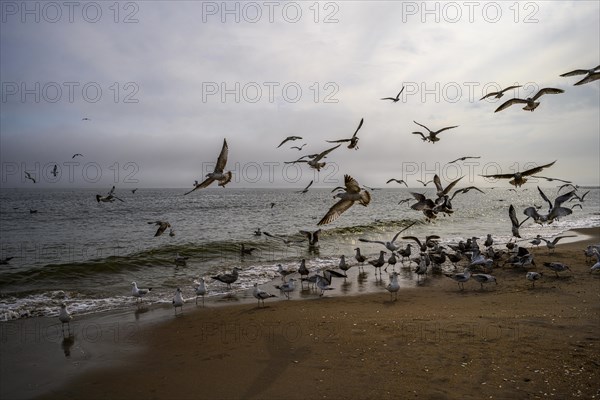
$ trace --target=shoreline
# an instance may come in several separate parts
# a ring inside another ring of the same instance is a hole
[[[69,348],[72,355],[67,359],[63,354],[65,346],[54,318],[36,318],[2,323],[2,377],[13,384],[12,388],[2,390],[4,398],[28,398],[99,397],[122,398],[143,393],[151,395],[142,388],[121,387],[127,381],[113,375],[123,375],[135,381],[145,381],[142,376],[158,368],[168,380],[166,386],[177,391],[170,396],[154,387],[158,397],[193,397],[188,383],[172,386],[180,374],[196,382],[191,372],[196,368],[190,358],[199,360],[207,368],[210,379],[203,377],[201,382],[213,388],[204,392],[212,397],[237,398],[268,395],[274,398],[283,396],[287,385],[298,383],[280,373],[277,386],[265,381],[246,382],[246,392],[216,385],[229,373],[244,374],[240,367],[230,365],[229,360],[252,368],[269,366],[268,360],[282,358],[272,349],[286,349],[285,368],[305,362],[294,358],[311,359],[312,367],[306,373],[331,375],[327,363],[341,362],[334,357],[353,353],[346,348],[357,341],[369,343],[368,335],[384,335],[384,343],[395,342],[395,350],[409,345],[417,334],[416,344],[434,344],[439,347],[446,341],[470,339],[466,341],[468,346],[474,345],[474,338],[487,339],[495,331],[493,341],[520,342],[524,333],[527,341],[535,339],[528,332],[538,329],[535,324],[516,322],[515,318],[542,318],[532,309],[531,313],[519,316],[499,315],[506,327],[497,328],[496,321],[481,310],[474,309],[469,293],[484,301],[495,296],[535,296],[531,300],[539,301],[538,297],[550,297],[556,287],[544,288],[544,282],[538,283],[534,293],[521,275],[503,267],[493,272],[502,284],[480,291],[476,282],[467,282],[465,292],[458,291],[455,282],[442,276],[429,277],[417,290],[402,286],[396,302],[390,302],[385,286],[388,280],[386,276],[380,284],[375,283],[364,292],[356,291],[344,293],[339,280],[334,283],[335,290],[320,298],[313,293],[301,296],[297,287],[292,299],[301,301],[267,300],[266,307],[258,309],[249,290],[236,296],[235,304],[224,300],[207,301],[208,307],[188,310],[195,306],[188,300],[182,316],[174,318],[172,306],[149,307],[145,310],[111,312],[75,317],[74,324],[75,337]],[[600,243],[600,228],[573,229],[580,240],[573,242],[561,241],[554,256],[545,248],[533,249],[536,259],[562,261],[570,265],[569,258],[577,257],[577,275],[584,273],[583,243]],[[393,309],[406,312],[402,321],[397,320],[378,334],[355,328],[364,318],[370,320],[380,313],[388,316]],[[592,277],[588,284],[596,287],[596,294],[586,292],[588,306],[597,303],[589,312],[598,320],[598,278]],[[173,350],[190,370],[170,372]],[[463,308],[476,315],[475,324],[461,319],[456,313]],[[312,371],[316,356],[327,353],[329,358],[319,370]],[[321,391],[308,390],[297,398],[321,396]],[[553,274],[547,274],[549,284],[572,283],[570,279],[553,281]],[[431,314],[435,307],[450,310],[452,318],[444,314]],[[349,388],[342,397],[367,397]],[[252,360],[255,345],[261,348],[262,360]],[[265,290],[278,295],[271,283],[260,286]],[[169,337],[172,329],[183,336],[180,341]],[[354,282],[358,276],[350,268],[348,280]],[[359,322],[348,325],[347,316],[357,317]],[[149,359],[167,359],[167,367]],[[341,347],[347,350],[336,355],[332,348]],[[102,391],[96,392],[100,388],[89,382],[103,382]],[[137,378],[129,376],[141,367],[142,371]],[[598,334],[588,330],[587,335],[598,340]],[[598,361],[598,343],[594,343],[593,350]],[[504,286],[517,284],[516,289],[508,290]],[[392,334],[393,328],[400,329],[400,336]],[[373,392],[373,395],[388,397],[385,393]],[[196,373],[208,373],[204,366]],[[315,346],[319,349],[316,355],[310,350]],[[595,377],[597,382],[599,369],[596,365]],[[37,385],[30,385],[32,375]],[[411,373],[403,370],[401,377]],[[534,270],[544,270],[541,264]],[[211,361],[220,367],[212,368]],[[336,397],[335,390],[329,394]],[[350,361],[357,361],[350,355]]]

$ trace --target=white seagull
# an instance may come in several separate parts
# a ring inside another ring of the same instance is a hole
[[[390,276],[391,279],[389,283],[386,287],[386,291],[387,289],[389,293],[390,291],[390,301],[392,301],[392,297],[395,296],[395,300],[397,300],[397,293],[399,290],[400,286],[398,280],[398,273],[394,271]]]
[[[253,295],[258,301],[258,307],[260,307],[261,300],[263,305],[264,307],[264,300],[268,298],[277,297],[277,296],[270,294],[263,290],[258,288],[258,284],[256,283],[255,282],[253,291]]]
[[[142,289],[138,288],[137,284],[135,281],[131,283],[132,289],[132,296],[137,298],[136,299],[136,303],[138,300],[141,301],[143,296],[147,295],[152,289],[153,288],[147,288]]]
[[[185,301],[184,300],[182,296],[182,292],[180,288],[177,288],[176,291],[175,295],[172,301],[173,307],[174,305],[175,314],[177,314],[177,307],[181,308],[180,309],[180,312],[182,312],[182,308]]]
[[[522,110],[529,111],[534,111],[538,107],[540,103],[535,100],[539,99],[543,94],[557,94],[564,93],[564,90],[555,88],[541,88],[533,97],[529,97],[525,99],[515,98],[507,101],[498,107],[495,112],[501,111],[509,107],[514,104],[527,104]]]
[[[295,290],[295,280],[294,278],[290,278],[287,283],[285,283],[281,285],[275,285],[274,287],[284,294],[284,295],[289,301],[290,297],[290,293]]]
[[[70,321],[72,320],[72,316],[67,309],[65,303],[62,303],[61,306],[59,313],[59,319],[62,324],[63,332],[64,335],[64,324],[66,323],[68,327],[68,332],[70,332]]]
[[[197,303],[198,296],[201,296],[203,305],[204,307],[204,297],[207,293],[207,291],[204,278],[199,278],[199,280],[194,282],[196,285],[195,289],[196,297],[196,306],[198,302]]]

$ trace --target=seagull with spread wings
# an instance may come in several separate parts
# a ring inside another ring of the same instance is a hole
[[[463,156],[465,157],[461,157],[449,162],[448,164],[450,164],[454,163],[458,161],[465,161],[467,159],[478,159],[482,157],[480,156]]]
[[[539,214],[535,207],[529,207],[524,210],[524,214],[534,219],[535,222],[539,224],[548,223],[552,223],[554,220],[564,216],[572,214],[572,209],[564,207],[561,205],[575,195],[575,190],[566,193],[555,198],[554,202],[553,204],[538,186],[538,191],[541,197],[548,203],[549,207],[548,215]]]
[[[402,247],[395,243],[397,239],[400,234],[408,229],[413,226],[416,222],[414,222],[409,225],[395,234],[391,241],[386,242],[382,241],[370,240],[362,238],[357,239],[362,242],[374,243],[378,243],[383,245],[389,250],[392,252],[399,250]]]
[[[574,85],[580,85],[594,81],[600,79],[600,64],[598,66],[592,69],[578,69],[559,75],[562,77],[567,77],[586,74],[586,76],[581,80],[575,83]]]
[[[35,185],[36,181],[29,172],[25,171],[24,171],[26,179],[27,179],[31,180]]]
[[[436,187],[437,191],[436,196],[437,194],[438,198],[448,195],[449,191],[465,176],[462,176],[459,178],[450,183],[446,188],[443,188],[441,181],[437,173],[434,177],[433,181]]]
[[[504,93],[505,92],[509,90],[514,89],[521,87],[521,85],[513,85],[515,86],[510,86],[497,92],[491,92],[487,94],[480,99],[480,101],[493,96],[493,97],[497,99],[503,97]]]
[[[397,182],[399,184],[405,184],[406,187],[408,187],[407,183],[403,180],[402,179],[398,180],[398,179],[397,179],[394,178],[390,179],[385,183],[388,184],[391,182]]]
[[[421,183],[422,185],[426,187],[428,184],[433,182],[433,180],[431,180],[424,182],[421,180],[416,180],[416,181]]]
[[[202,183],[197,183],[193,189],[183,194],[186,195],[198,189],[206,188],[216,180],[219,186],[223,187],[232,180],[232,175],[231,171],[224,173],[224,169],[227,162],[228,154],[228,146],[226,140],[224,139],[222,148],[220,153],[218,157],[214,172],[206,174],[206,178]]]
[[[158,228],[154,236],[155,237],[161,236],[164,232],[166,229],[171,227],[170,223],[167,221],[155,221],[153,222],[151,221],[147,223],[149,224],[153,224],[158,226]]]
[[[406,88],[403,86],[399,93],[395,96],[397,97],[391,97],[381,98],[381,100],[390,100],[394,103],[398,102],[400,100],[400,96],[403,91]]]
[[[366,207],[371,202],[371,197],[369,192],[365,190],[361,190],[359,183],[349,175],[344,176],[345,191],[337,193],[335,196],[341,199],[332,206],[326,214],[319,222],[317,225],[322,225],[330,223],[337,219],[340,215],[346,211],[357,201],[362,205]]]
[[[355,148],[353,149],[358,150],[358,146],[357,146],[359,139],[357,136],[358,131],[360,130],[363,124],[365,118],[361,118],[360,122],[356,130],[351,138],[329,141],[329,140],[326,142],[331,143],[339,143],[350,142],[348,146],[346,146],[350,149]]]
[[[479,175],[486,178],[505,179],[511,179],[509,182],[512,186],[519,187],[527,182],[527,178],[524,177],[536,174],[540,172],[544,169],[552,166],[556,161],[556,159],[554,162],[544,165],[527,170],[522,172],[517,172],[513,174],[505,174],[483,175]]]
[[[512,234],[514,237],[521,238],[519,231],[519,229],[525,221],[527,221],[530,217],[527,218],[520,222],[518,220],[516,216],[516,212],[514,206],[511,204],[509,207],[509,217],[511,221],[512,227]]]
[[[434,143],[440,140],[437,136],[440,133],[444,131],[458,127],[459,126],[453,126],[445,127],[436,131],[431,130],[425,126],[415,121],[412,121],[416,124],[424,128],[428,131],[427,137],[424,133],[420,132],[412,132],[412,134],[417,134],[421,135],[423,141],[428,141],[432,143]]]
[[[311,180],[309,184],[302,190],[296,192],[296,193],[300,193],[304,194],[308,192],[308,190],[313,183],[313,180]]]
[[[302,139],[302,137],[298,136],[288,136],[287,138],[283,140],[277,148],[281,147],[283,144],[289,141],[292,141]]]
[[[320,153],[307,156],[300,157],[298,160],[289,162],[284,162],[284,164],[306,163],[312,168],[318,171],[326,165],[326,162],[318,162],[322,159],[326,157],[329,153],[338,148],[342,144],[338,144],[338,145],[324,151]],[[312,158],[309,160],[304,160],[305,157]]]
[[[514,104],[527,104],[522,110],[529,111],[533,111],[539,106],[540,102],[535,101],[545,94],[557,94],[564,93],[564,90],[555,88],[541,88],[533,97],[529,97],[525,99],[515,98],[507,101],[498,107],[495,112],[501,111],[509,107]]]
[[[101,202],[114,202],[115,199],[123,202],[125,201],[121,199],[114,195],[115,188],[114,184],[113,186],[109,192],[106,196],[96,195],[96,199],[98,203]]]

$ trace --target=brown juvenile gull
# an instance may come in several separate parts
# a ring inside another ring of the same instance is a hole
[[[521,87],[521,85],[513,85],[515,86],[510,86],[497,92],[491,92],[487,94],[480,99],[480,101],[486,99],[486,98],[494,96],[494,98],[500,98],[505,94],[503,93],[509,90],[514,89]]]
[[[224,186],[231,181],[232,177],[231,171],[224,173],[224,169],[227,162],[228,154],[228,146],[226,140],[224,139],[222,148],[217,160],[214,172],[206,174],[206,178],[203,182],[196,184],[194,188],[187,192],[183,194],[186,195],[198,189],[206,188],[207,187],[216,180],[220,183],[217,184],[222,187],[226,187]]]
[[[381,100],[390,100],[394,103],[398,102],[400,100],[400,96],[403,91],[405,87],[403,86],[399,93],[395,96],[397,97],[391,97],[381,98]]]
[[[540,172],[544,169],[552,166],[556,161],[545,165],[540,166],[521,172],[517,172],[513,174],[505,174],[483,175],[478,175],[486,178],[505,179],[511,179],[508,183],[516,187],[519,187],[527,182],[527,178],[524,177],[532,175]]]
[[[541,88],[533,97],[529,97],[525,99],[515,98],[507,101],[498,107],[495,112],[501,111],[509,107],[514,104],[527,104],[522,110],[529,111],[534,111],[538,107],[540,103],[535,100],[539,99],[543,94],[557,94],[564,93],[564,90],[555,88]]]
[[[154,236],[155,237],[162,235],[166,229],[171,227],[170,223],[167,221],[155,221],[153,222],[148,222],[148,224],[154,224],[158,226],[158,228]]]
[[[125,201],[121,199],[114,195],[115,187],[114,185],[106,196],[96,195],[96,199],[98,203],[101,202],[114,202],[115,199],[123,202]]]
[[[359,131],[363,124],[365,118],[361,118],[360,122],[356,130],[351,138],[345,139],[336,140],[330,141],[326,141],[329,143],[339,143],[350,142],[348,146],[346,146],[350,149],[355,148],[353,149],[358,150],[358,146],[357,146],[359,139],[357,136],[358,131]]]
[[[360,186],[356,180],[349,175],[344,175],[346,191],[337,193],[335,196],[340,198],[340,200],[332,206],[326,214],[319,222],[317,225],[322,225],[330,223],[334,221],[343,213],[347,210],[357,201],[362,205],[366,207],[370,203],[371,199],[370,193],[365,190],[361,190]]]
[[[437,136],[440,133],[444,131],[458,127],[459,126],[453,126],[445,127],[436,131],[431,131],[430,129],[423,125],[415,121],[412,121],[416,124],[424,128],[428,131],[428,135],[427,136],[421,132],[411,132],[414,134],[420,134],[421,136],[423,141],[428,141],[432,143],[434,143],[440,140]]]

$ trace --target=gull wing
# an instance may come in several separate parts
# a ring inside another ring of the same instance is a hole
[[[361,118],[361,120],[357,128],[352,137],[352,138],[356,137],[356,136],[358,132],[361,128],[363,124],[364,120],[364,118]]]
[[[532,99],[532,100],[536,100],[545,94],[557,94],[564,93],[564,90],[555,88],[543,88],[539,90]]]
[[[435,173],[433,180],[434,183],[436,187],[438,192],[443,192],[444,189],[441,183],[441,181],[438,175],[436,174]]]
[[[385,242],[381,241],[369,240],[370,239],[359,238],[358,240],[362,242],[372,243],[376,243],[380,244],[385,245]]]
[[[543,192],[540,188],[539,185],[537,188],[541,196],[549,205],[549,210],[552,209],[552,203],[548,198]]]
[[[600,72],[595,72],[591,74],[590,74],[580,81],[577,82],[573,85],[581,85],[590,82],[600,79]]]
[[[400,234],[401,233],[405,231],[414,225],[417,222],[414,222],[412,223],[403,229],[398,232],[393,238],[391,242],[395,242]]]
[[[357,181],[349,175],[344,175],[345,180],[344,184],[348,193],[359,193],[361,189]]]
[[[397,93],[396,99],[399,99],[399,97],[405,88],[404,85],[398,94]]]
[[[513,105],[513,104],[517,104],[522,103],[527,104],[527,100],[525,100],[517,98],[513,98],[505,102],[501,105],[494,111],[495,113],[503,110]]]
[[[427,137],[421,132],[412,132],[412,134],[417,134],[421,135],[423,140],[427,140]]]
[[[459,126],[452,126],[448,127],[445,127],[435,132],[435,134],[438,134],[444,131],[458,127]]]
[[[542,171],[542,170],[551,166],[557,161],[555,160],[554,162],[541,166],[537,167],[521,172],[522,177],[523,176],[527,176],[535,174]]]
[[[338,144],[338,145],[324,151],[320,153],[315,157],[314,157],[312,161],[316,162],[323,158],[324,157],[332,151],[338,148],[342,144]]]
[[[210,177],[198,184],[191,190],[183,194],[186,195],[198,189],[200,189],[208,187],[211,183],[215,181],[215,179]]]
[[[560,207],[562,203],[563,203],[568,200],[575,195],[575,190],[572,191],[557,197],[554,202],[554,207]]]
[[[443,195],[447,195],[452,188],[463,178],[465,177],[463,176],[450,183],[444,190],[443,188]],[[438,179],[439,181],[439,178]]]
[[[311,182],[302,190],[304,191],[308,190],[311,186],[313,184],[313,180],[311,180]]]
[[[338,218],[341,214],[347,210],[353,205],[354,201],[350,200],[342,199],[333,205],[326,214],[319,222],[317,225],[323,225],[332,222]]]
[[[492,96],[495,96],[503,92],[491,92],[487,94],[480,99],[480,101]]]
[[[421,249],[422,245],[420,241],[417,237],[413,236],[405,236],[401,238],[405,240],[414,240]]]
[[[220,153],[216,163],[215,170],[214,172],[221,173],[222,173],[224,169],[227,162],[228,154],[228,146],[226,141],[224,138],[223,146]]]
[[[502,179],[509,179],[514,178],[514,174],[497,174],[493,175],[480,175],[480,176],[489,178]]]
[[[423,125],[413,120],[414,123],[424,128],[430,133],[432,133],[432,131],[430,129]]]
[[[328,140],[325,142],[332,143],[339,143],[348,142],[352,140],[353,139],[343,139],[339,140]]]
[[[520,225],[516,216],[516,212],[514,206],[511,204],[509,207],[509,215],[511,222],[514,227],[518,227]],[[536,209],[534,208],[533,208],[534,210]]]
[[[560,75],[562,77],[568,77],[572,76],[581,75],[589,73],[589,70],[581,69],[577,69]]]

